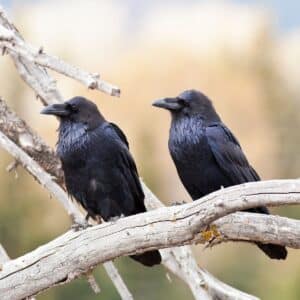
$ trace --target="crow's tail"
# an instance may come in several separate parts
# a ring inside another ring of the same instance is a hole
[[[151,251],[143,253],[143,254],[129,256],[133,259],[146,266],[148,266],[150,267],[161,263],[161,256],[159,252],[160,251],[154,250],[156,251]]]
[[[269,258],[274,259],[285,259],[287,256],[287,251],[285,247],[279,245],[273,244],[264,244],[257,242],[256,244]],[[253,208],[245,211],[252,212],[265,214],[269,214],[269,212],[267,208],[265,207],[256,207],[258,208]]]
[[[285,247],[279,245],[273,244],[268,244],[256,243],[259,248],[269,257],[272,259],[286,259],[287,255],[287,251]]]

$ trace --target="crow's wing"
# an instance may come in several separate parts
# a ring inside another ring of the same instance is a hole
[[[206,132],[207,139],[216,161],[223,173],[231,179],[233,185],[251,181],[260,181],[259,175],[258,175],[248,162],[237,140],[227,127],[225,125],[218,123],[207,127]],[[260,249],[267,254],[270,258],[285,259],[287,255],[286,249],[282,246],[271,244],[256,243]],[[263,206],[254,208],[246,210],[250,212],[269,214],[268,209]]]
[[[210,147],[214,157],[219,167],[223,173],[227,177],[231,180],[233,185],[240,184],[246,182],[252,181],[256,181],[260,180],[259,176],[253,168],[252,168],[243,152],[239,143],[235,137],[225,125],[221,123],[216,123],[211,125],[206,128],[206,136]]]
[[[129,144],[125,134],[123,132],[117,125],[113,123],[109,123],[110,126],[112,127],[119,137],[124,143],[127,147],[129,150]]]
[[[132,156],[129,151],[129,144],[127,139],[125,135],[121,129],[115,124],[113,123],[109,123],[114,131],[115,131],[121,140],[127,147],[128,151],[122,151],[122,156],[124,164],[128,167],[127,171],[129,171],[131,176],[134,181],[133,188],[135,190],[138,197],[144,199],[144,195],[139,178],[139,177],[136,165]]]
[[[105,152],[106,160],[102,159],[101,161],[102,167],[105,166],[105,172],[103,172],[103,168],[95,168],[91,175],[99,182],[99,186],[102,186],[101,190],[106,190],[110,202],[114,204],[116,210],[120,210],[122,214],[127,215],[135,214],[137,213],[146,211],[144,204],[144,194],[139,179],[137,168],[128,148],[128,142],[125,135],[117,125],[109,123],[104,127],[104,138],[107,142],[108,148]],[[98,142],[101,146],[101,141]]]

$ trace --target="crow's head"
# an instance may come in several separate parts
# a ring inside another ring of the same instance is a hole
[[[96,105],[92,102],[83,97],[75,97],[63,103],[50,105],[44,108],[40,113],[44,114],[57,116],[60,120],[62,122],[66,121],[74,123],[81,123],[89,127],[94,128],[104,120],[103,116],[100,113]]]
[[[214,108],[212,103],[209,98],[202,93],[196,90],[186,90],[180,94],[176,97],[172,98],[170,97],[157,100],[152,105],[157,107],[166,109],[170,111],[173,117],[188,116],[198,116],[206,120],[214,121],[218,121],[219,118]]]

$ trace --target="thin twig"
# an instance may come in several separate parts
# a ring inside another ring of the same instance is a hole
[[[89,284],[91,288],[94,292],[96,294],[100,293],[101,292],[101,288],[100,287],[96,281],[95,278],[92,273],[86,273],[86,277]]]
[[[26,153],[21,149],[4,134],[0,130],[0,146],[12,155],[36,180],[52,194],[55,198],[59,200],[64,207],[67,212],[75,222],[80,223],[84,222],[84,218],[78,209],[70,199],[65,192],[57,183],[53,181],[52,177],[35,161]]]
[[[111,279],[118,283],[119,289],[119,291],[122,291],[122,299],[124,299],[133,300],[133,296],[128,291],[127,287],[122,279],[122,278],[119,273],[117,267],[116,269],[115,265],[110,261],[103,264],[103,265],[107,273],[111,274]]]
[[[0,243],[0,264],[2,265],[8,261],[10,260],[10,259],[6,251],[2,245]],[[1,270],[3,268],[0,268],[0,272]]]

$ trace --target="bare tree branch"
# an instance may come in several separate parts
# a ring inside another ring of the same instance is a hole
[[[22,39],[14,35],[13,36],[13,32],[6,29],[0,25],[0,35],[1,47],[4,48],[11,53],[14,53],[14,56],[19,57],[26,58],[29,62],[34,63],[43,67],[51,69],[66,76],[70,77],[80,82],[84,85],[91,89],[96,89],[106,93],[113,96],[120,96],[120,89],[103,80],[98,79],[100,78],[99,74],[93,74],[82,70],[76,67],[66,63],[55,56],[51,56],[45,53],[41,49],[35,48],[24,43]]]
[[[300,248],[300,221],[274,215],[265,216],[265,215],[242,212],[238,212],[219,219],[210,225],[210,228],[202,234],[201,243],[209,239],[213,241],[213,244],[228,241],[258,241],[264,243],[269,243],[283,245],[291,248],[298,249]]]
[[[52,179],[50,175],[41,168],[39,164],[32,159],[29,155],[22,150],[13,142],[5,135],[0,131],[0,146],[12,155],[15,159],[19,161],[26,170],[44,187],[56,198],[61,202],[66,210],[73,220],[79,223],[83,223],[84,217],[80,213],[78,209],[68,197],[64,190],[56,183]]]
[[[65,62],[57,57],[46,54],[40,46],[40,48],[36,48],[24,42],[24,40],[20,34],[8,19],[0,7],[0,29],[0,47],[5,50],[10,54],[11,54],[15,62],[20,61],[21,65],[17,64],[19,71],[23,68],[20,66],[24,63],[23,59],[26,59],[25,65],[39,65],[39,66],[51,69],[57,72],[74,79],[91,89],[96,89],[113,96],[119,96],[121,92],[119,88],[101,79],[99,74],[93,74],[82,70]],[[28,72],[23,70],[21,73]],[[33,70],[38,68],[30,68]]]
[[[10,258],[7,253],[3,246],[0,243],[0,273],[2,270],[2,265],[6,262],[10,260]],[[35,297],[28,297],[27,300],[35,300]]]
[[[43,167],[43,169],[51,175],[58,183],[63,184],[64,181],[63,176],[63,172],[61,168],[61,164],[59,159],[51,148],[45,144],[41,138],[14,112],[9,108],[4,100],[0,96],[0,131],[16,144],[34,160]]]
[[[190,288],[196,300],[197,299],[236,299],[234,300],[243,299],[257,299],[257,298],[242,292],[226,284],[221,282],[208,272],[199,267],[193,255],[191,247],[187,245],[183,246],[160,250],[163,260],[163,264],[186,283]],[[142,180],[143,189],[146,196],[145,203],[148,210],[164,207],[164,205],[150,190]]]
[[[129,291],[118,271],[114,264],[110,261],[107,262],[103,264],[103,265],[107,273],[110,274],[110,278],[118,285],[118,290],[121,291],[122,291],[122,299],[134,300],[132,299],[134,299],[132,295]]]
[[[56,81],[48,75],[46,69],[37,65],[24,57],[19,56],[19,55],[3,46],[0,38],[0,44],[3,53],[9,53],[19,73],[22,78],[35,92],[40,98],[44,104],[51,104],[63,101],[63,98],[56,86]],[[23,41],[24,40],[20,33],[9,19],[1,6],[0,7],[0,25],[10,32],[14,37]]]
[[[67,282],[81,275],[98,264],[120,256],[136,254],[151,250],[200,242],[202,238],[202,231],[213,221],[227,214],[243,209],[247,209],[262,205],[300,204],[300,180],[276,180],[244,184],[218,191],[191,203],[173,207],[165,207],[149,212],[120,219],[114,223],[106,223],[94,226],[83,231],[77,232],[70,231],[56,239],[23,256],[4,264],[0,277],[0,293],[3,299],[16,299],[31,296],[51,286]],[[271,216],[263,216],[267,220]],[[272,219],[276,223],[276,218]]]
[[[2,269],[2,265],[6,262],[10,260],[10,259],[6,251],[2,245],[0,243],[0,272]]]

